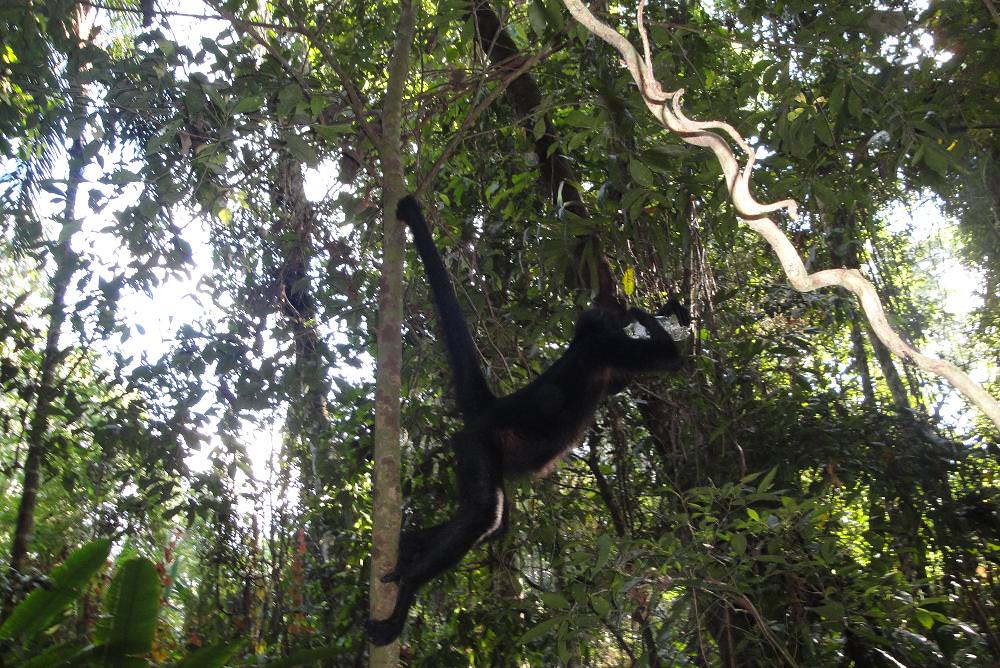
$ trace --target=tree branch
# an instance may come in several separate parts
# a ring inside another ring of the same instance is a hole
[[[537,52],[527,59],[515,70],[504,77],[498,86],[473,109],[468,114],[459,128],[449,141],[444,150],[421,180],[414,193],[418,198],[432,182],[444,164],[453,153],[463,138],[465,133],[474,122],[500,95],[504,93],[510,84],[537,63],[555,50],[552,46]]]
[[[164,10],[152,10],[151,14],[161,16],[173,16],[198,19],[208,21],[212,20],[227,21],[242,27],[256,27],[287,33],[303,34],[301,30],[295,27],[273,23],[232,18],[227,16]],[[138,7],[121,6],[94,2],[87,0],[78,0],[78,4],[111,12],[127,13],[141,15],[146,11]],[[30,8],[31,6],[27,0],[13,2],[13,4]]]
[[[718,121],[698,122],[687,118],[681,111],[682,89],[667,93],[652,76],[652,59],[647,47],[645,60],[626,38],[598,19],[578,0],[563,0],[573,17],[590,31],[618,50],[626,67],[642,93],[647,106],[657,120],[687,143],[711,150],[720,164],[733,203],[739,216],[769,243],[776,254],[791,285],[800,292],[809,292],[823,287],[842,286],[857,295],[869,322],[879,339],[897,356],[946,379],[1000,428],[1000,403],[962,370],[950,362],[921,353],[903,340],[889,325],[883,306],[872,284],[856,269],[830,269],[809,274],[793,245],[777,225],[766,214],[784,208],[793,219],[797,218],[795,200],[787,200],[766,204],[756,201],[750,192],[749,184],[756,153],[731,125]],[[729,144],[712,129],[722,131],[748,154],[746,165],[741,168]],[[639,19],[638,28],[644,44],[648,44],[645,27]],[[641,20],[644,0],[639,0],[638,16]]]
[[[317,49],[327,63],[334,71],[344,88],[347,94],[350,105],[357,121],[362,130],[375,147],[381,150],[382,146],[382,134],[366,117],[364,100],[362,99],[357,87],[340,64],[336,56],[324,43],[320,38],[316,36],[300,22],[297,27],[299,32],[305,36],[313,47]]]
[[[301,75],[291,64],[274,46],[258,33],[255,26],[244,22],[212,0],[206,0],[210,6],[235,27],[241,28],[244,34],[249,35],[253,41],[266,50],[299,85],[305,95],[310,97],[310,88]]]

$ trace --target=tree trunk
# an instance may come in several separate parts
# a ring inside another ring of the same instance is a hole
[[[895,406],[901,410],[909,407],[906,391],[889,350],[874,333],[867,321],[857,311],[857,307],[852,305],[850,316],[852,327],[852,340],[856,366],[862,379],[864,395],[868,402],[870,392],[873,401],[874,395],[868,370],[868,360],[858,329],[860,320],[864,319],[864,328],[876,359],[881,369]],[[837,267],[860,269],[860,261],[857,250],[857,232],[856,215],[854,211],[846,208],[839,208],[834,212],[832,225],[827,234],[827,243],[830,251],[832,264]]]
[[[373,501],[373,531],[370,585],[370,614],[378,620],[389,616],[395,603],[396,584],[383,584],[379,579],[394,566],[398,553],[398,542],[401,522],[400,455],[400,401],[402,348],[401,329],[403,313],[403,254],[405,238],[403,227],[395,215],[395,208],[405,189],[401,152],[401,108],[414,34],[417,8],[412,0],[402,0],[392,55],[382,117],[383,134],[379,145],[383,176],[383,256],[379,300],[374,438]],[[399,641],[371,649],[370,664],[373,668],[396,666],[399,662]]]
[[[872,409],[876,404],[867,351],[864,345],[864,336],[861,324],[863,316],[854,308],[851,314],[851,338],[855,361],[855,367],[860,377],[865,404]]]
[[[34,531],[34,519],[41,479],[41,472],[47,441],[52,405],[59,392],[56,382],[61,356],[59,338],[66,319],[65,300],[68,286],[77,266],[77,257],[70,244],[76,228],[76,203],[85,163],[83,155],[83,133],[81,129],[68,148],[68,171],[64,206],[59,241],[51,248],[55,269],[50,281],[51,301],[48,307],[48,324],[45,346],[42,357],[36,394],[36,400],[27,435],[27,448],[20,501],[18,507],[15,530],[11,540],[10,571],[14,574],[19,573],[25,566]],[[70,118],[82,120],[86,115],[83,84],[79,81],[83,65],[80,44],[76,43],[68,51],[66,75],[72,95]],[[76,6],[74,15],[75,27],[79,27],[87,10]],[[14,603],[13,591],[6,602],[5,609]]]
[[[304,176],[299,161],[283,151],[280,155],[272,198],[280,219],[275,234],[283,260],[277,280],[281,313],[289,323],[293,334],[295,398],[289,403],[287,421],[290,445],[295,451],[292,456],[299,462],[304,484],[302,488],[303,501],[310,510],[310,548],[323,568],[316,578],[323,593],[324,604],[321,629],[327,632],[339,631],[333,626],[336,576],[346,571],[344,560],[338,560],[330,553],[338,534],[353,526],[354,518],[347,503],[320,503],[328,493],[333,499],[341,487],[340,478],[333,465],[330,423],[327,403],[330,390],[327,374],[329,356],[326,344],[316,331],[317,310],[309,275],[309,260],[314,250],[315,214],[304,193]]]

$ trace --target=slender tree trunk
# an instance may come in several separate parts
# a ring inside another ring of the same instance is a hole
[[[409,68],[418,5],[412,0],[402,0],[391,61],[382,117],[383,134],[379,145],[383,176],[383,254],[378,314],[373,487],[373,539],[370,584],[370,612],[373,618],[386,618],[391,612],[396,598],[396,584],[382,584],[380,577],[392,568],[398,555],[398,543],[401,520],[400,457],[400,399],[402,346],[404,229],[395,216],[395,208],[406,188],[402,165],[401,132],[402,98]],[[399,662],[399,641],[371,649],[370,664],[373,668],[396,666]]]
[[[832,226],[828,231],[827,240],[834,266],[855,269],[860,268],[860,261],[857,250],[857,224],[855,211],[841,207],[834,213]],[[906,391],[889,350],[874,333],[864,318],[864,328],[876,359],[881,369],[895,406],[900,409],[910,408]],[[852,338],[856,365],[862,378],[863,390],[867,402],[870,392],[873,401],[874,395],[868,370],[867,356],[857,328],[859,320],[863,317],[854,310],[851,314]]]
[[[911,407],[908,396],[900,375],[895,365],[892,354],[876,335],[866,320],[865,328],[876,359],[882,372],[893,401],[893,405],[902,411]]]
[[[36,401],[29,425],[21,495],[11,547],[10,569],[13,573],[20,572],[25,566],[33,535],[38,494],[41,483],[41,472],[47,441],[52,405],[59,392],[56,382],[61,356],[59,345],[60,334],[66,319],[65,300],[68,286],[77,266],[77,258],[70,244],[76,227],[76,203],[85,163],[83,155],[83,139],[82,132],[72,140],[68,152],[68,171],[60,236],[52,251],[55,270],[50,280],[51,300],[48,309],[48,326],[36,394]],[[84,89],[79,80],[83,66],[79,45],[74,45],[68,53],[67,74],[72,98],[70,115],[71,119],[82,119],[85,115]],[[78,6],[74,15],[78,28],[85,12]],[[13,603],[13,593],[6,603],[5,608]]]
[[[327,396],[329,388],[326,378],[327,363],[325,345],[315,329],[316,309],[308,272],[308,263],[313,251],[313,233],[314,217],[304,192],[304,177],[299,163],[288,154],[280,154],[274,202],[282,207],[280,227],[276,230],[283,258],[279,277],[281,310],[291,326],[294,338],[294,353],[297,389],[302,401],[294,405],[289,417],[295,434],[303,439],[310,455],[306,473],[311,473],[317,491],[322,492],[321,462],[329,456],[325,441],[328,427]]]
[[[855,361],[855,367],[860,377],[865,404],[870,408],[875,406],[875,400],[874,387],[872,382],[867,351],[864,345],[864,336],[860,321],[864,317],[854,309],[851,315],[851,338]]]
[[[327,403],[330,390],[327,374],[329,356],[326,344],[316,330],[317,310],[309,275],[309,260],[314,251],[315,213],[305,195],[302,167],[292,155],[280,153],[273,199],[281,217],[276,234],[283,260],[278,278],[280,309],[292,329],[293,339],[296,399],[289,403],[287,424],[290,438],[305,482],[302,489],[303,501],[310,510],[310,547],[322,569],[316,578],[323,593],[322,630],[329,633],[342,631],[334,625],[335,589],[338,576],[346,571],[346,564],[331,552],[337,535],[354,524],[349,503],[320,503],[328,493],[332,499],[342,486],[332,458],[331,430]]]

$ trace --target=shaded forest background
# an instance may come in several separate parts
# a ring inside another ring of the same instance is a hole
[[[689,303],[697,324],[682,373],[640,381],[606,403],[584,441],[550,477],[512,486],[511,529],[501,542],[480,548],[423,593],[402,641],[405,665],[994,666],[1000,663],[1000,454],[996,428],[939,381],[889,357],[846,292],[794,293],[764,243],[737,221],[714,160],[655,125],[616,53],[575,24],[558,0],[419,3],[401,100],[401,154],[391,147],[389,61],[408,32],[397,25],[404,2],[38,2],[0,2],[0,154],[0,653],[2,665],[223,665],[365,665],[371,542],[376,339],[381,285],[394,265],[383,256],[382,196],[394,162],[425,204],[494,389],[511,392],[539,372],[566,345],[576,314],[609,285],[647,309],[676,293]],[[810,269],[858,266],[873,281],[903,336],[960,364],[1000,397],[1000,13],[993,0],[736,3],[655,3],[646,8],[658,79],[671,90],[683,87],[688,116],[729,121],[760,150],[754,186],[761,201],[795,197],[802,217],[782,222]],[[447,438],[458,423],[424,274],[407,248],[402,297],[401,425],[403,522],[424,525],[447,518],[455,502]],[[601,0],[591,8],[637,43],[633,7]]]

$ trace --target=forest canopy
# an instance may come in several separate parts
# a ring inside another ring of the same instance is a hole
[[[993,666],[1000,662],[1000,476],[998,427],[948,383],[897,356],[876,336],[852,292],[836,287],[800,293],[736,206],[716,158],[658,121],[619,52],[579,23],[560,0],[416,3],[204,0],[20,1],[0,3],[0,624],[0,665]],[[915,347],[953,363],[1000,399],[1000,11],[994,0],[922,2],[646,3],[651,73],[666,91],[684,90],[683,112],[693,120],[727,122],[756,154],[751,191],[761,203],[795,199],[798,214],[770,213],[810,272],[851,268],[871,281],[894,330]],[[488,383],[498,395],[521,388],[561,355],[586,307],[630,304],[653,311],[671,295],[685,302],[693,318],[680,372],[641,377],[603,402],[581,439],[549,476],[507,484],[509,529],[423,588],[399,644],[369,648],[363,622],[391,610],[394,587],[377,581],[394,563],[399,529],[446,521],[457,502],[450,439],[461,423],[441,331],[424,272],[393,212],[405,193],[416,193],[439,246]],[[635,5],[594,1],[588,9],[642,51]]]

